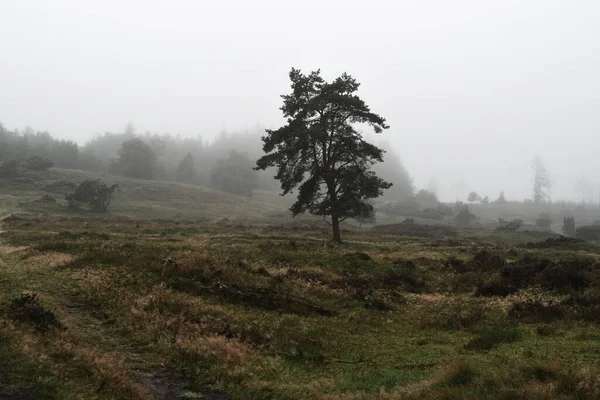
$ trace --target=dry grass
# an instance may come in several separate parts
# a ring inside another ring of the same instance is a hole
[[[600,362],[600,354],[592,350],[598,345],[582,337],[595,337],[598,327],[576,321],[557,321],[551,330],[509,319],[507,311],[515,301],[541,295],[546,301],[563,296],[533,287],[507,297],[474,297],[476,284],[498,270],[456,272],[445,265],[449,255],[469,261],[476,250],[446,247],[430,240],[402,238],[395,242],[386,236],[351,234],[345,246],[329,246],[319,232],[246,227],[237,229],[202,225],[120,220],[56,220],[51,217],[25,217],[10,222],[10,234],[2,235],[2,256],[12,267],[0,270],[2,301],[23,290],[36,290],[44,307],[54,312],[66,330],[39,333],[7,320],[0,311],[0,324],[9,324],[5,334],[17,341],[22,362],[61,390],[77,393],[72,398],[150,398],[153,389],[135,371],[177,371],[200,393],[207,388],[222,390],[237,399],[378,399],[573,398],[568,390],[582,398],[593,398],[599,394],[596,363]],[[520,335],[508,339],[489,334],[497,327],[513,327]],[[473,341],[488,341],[475,349],[464,345]],[[561,363],[549,364],[549,353]],[[578,257],[576,251],[557,256]],[[418,283],[418,287],[405,286],[408,280]],[[34,368],[46,365],[50,374]],[[402,263],[414,259],[416,267]],[[38,218],[33,225],[27,218]]]

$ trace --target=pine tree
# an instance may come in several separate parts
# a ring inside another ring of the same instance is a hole
[[[367,104],[356,95],[360,83],[346,73],[331,82],[325,82],[318,70],[304,76],[299,69],[292,69],[290,75],[292,93],[283,96],[282,112],[287,119],[287,124],[275,130],[267,130],[263,139],[265,155],[257,161],[257,169],[277,168],[276,179],[280,181],[284,196],[299,186],[297,200],[290,209],[294,215],[306,212],[321,216],[326,220],[330,216],[334,241],[341,242],[340,223],[347,218],[366,218],[372,215],[374,210],[369,200],[380,196],[391,184],[378,177],[371,169],[374,164],[383,161],[383,150],[364,140],[353,124],[368,124],[377,134],[388,128],[384,118],[371,112]]]

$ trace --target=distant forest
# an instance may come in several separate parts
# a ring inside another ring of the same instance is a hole
[[[253,189],[278,190],[279,183],[273,179],[274,171],[254,171],[255,161],[263,155],[260,138],[265,130],[259,127],[241,132],[230,133],[223,131],[211,141],[206,141],[200,136],[193,138],[185,138],[178,135],[137,132],[133,124],[129,122],[121,133],[108,132],[95,136],[82,146],[73,141],[54,138],[48,131],[36,131],[29,127],[22,130],[8,130],[0,123],[0,165],[22,168],[34,164],[107,173],[139,179],[171,181],[201,185],[244,196],[251,195]],[[384,162],[376,165],[374,169],[378,175],[394,184],[384,195],[384,200],[401,200],[415,194],[412,180],[398,156],[388,143],[379,143],[386,151]]]

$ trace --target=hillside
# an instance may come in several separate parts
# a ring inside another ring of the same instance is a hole
[[[276,224],[299,223],[319,223],[316,219],[308,217],[292,218],[288,211],[291,199],[279,196],[276,192],[256,191],[251,198],[242,197],[195,185],[172,182],[137,180],[124,177],[78,170],[53,168],[41,173],[28,172],[25,176],[13,180],[0,178],[0,210],[13,212],[22,211],[55,214],[86,215],[92,214],[83,210],[76,212],[68,209],[63,195],[72,191],[76,185],[86,179],[100,178],[108,184],[118,184],[119,187],[109,208],[109,215],[116,215],[134,218],[188,220],[213,222],[226,219],[233,223],[272,223]],[[51,195],[57,202],[41,200],[44,195]]]

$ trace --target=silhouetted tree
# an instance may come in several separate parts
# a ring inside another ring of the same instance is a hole
[[[135,137],[124,142],[123,143],[118,153],[119,157],[117,162],[118,168],[123,175],[134,178],[147,179],[152,179],[154,175],[157,161],[156,156],[151,147],[139,138]]]
[[[489,197],[487,196],[483,197],[485,198],[480,198],[480,202],[483,204],[489,204],[490,202]]]
[[[192,154],[188,152],[184,158],[180,162],[177,169],[177,180],[180,182],[193,182],[195,175],[194,164],[194,160]]]
[[[533,187],[533,202],[537,204],[546,202],[550,200],[550,195],[544,191],[550,188],[550,182],[547,171],[540,157],[536,156],[533,161],[532,166],[534,170]]]
[[[253,169],[253,164],[249,157],[245,154],[234,151],[230,151],[228,159],[217,160],[217,164],[212,168],[210,173],[212,185],[220,190],[237,195],[251,197],[253,189],[257,188],[258,184],[258,178],[257,174]]]
[[[383,150],[365,141],[352,124],[361,123],[370,125],[377,134],[388,128],[384,118],[371,112],[367,104],[355,94],[360,85],[355,79],[345,73],[331,82],[325,82],[318,70],[304,76],[299,69],[292,69],[290,74],[292,93],[283,96],[282,112],[287,119],[287,124],[276,130],[267,130],[267,135],[263,137],[265,155],[257,161],[257,169],[278,168],[275,178],[280,181],[284,196],[299,186],[298,198],[290,209],[294,215],[306,212],[331,218],[334,241],[341,242],[340,222],[348,218],[369,217],[373,212],[373,206],[367,201],[380,196],[391,184],[378,177],[371,169],[374,163],[383,161]]]

